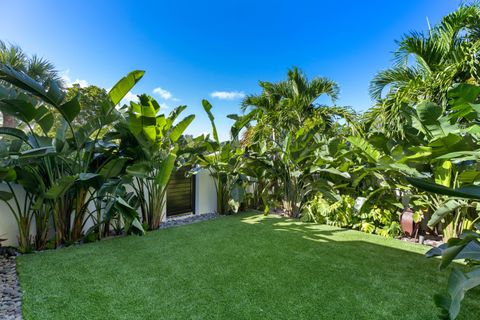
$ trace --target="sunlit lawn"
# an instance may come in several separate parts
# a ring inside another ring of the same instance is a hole
[[[445,288],[448,272],[437,270],[438,261],[423,258],[426,247],[327,226],[306,224],[273,216],[265,217],[252,212],[205,222],[151,232],[143,237],[132,236],[23,256],[17,260],[23,293],[23,310],[25,319],[436,319],[437,311],[432,299],[433,294]],[[480,307],[476,302],[480,296],[480,290],[475,290],[466,298],[460,319],[477,319]]]

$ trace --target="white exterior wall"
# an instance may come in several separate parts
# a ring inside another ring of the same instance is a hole
[[[212,213],[217,211],[217,197],[214,179],[207,170],[200,170],[196,175],[195,180],[196,178],[195,197],[195,214],[199,214]]]
[[[7,246],[18,246],[18,226],[13,214],[8,206],[4,201],[0,201],[0,239],[7,239],[7,241],[1,243],[2,245]],[[17,185],[11,185],[14,191],[18,198],[21,208],[23,208],[23,203],[25,196],[25,191],[21,186]],[[4,183],[0,183],[0,190],[10,192],[8,186]],[[35,227],[35,223],[33,219],[31,227],[31,231],[33,232]],[[13,198],[9,202],[15,209],[15,202]]]
[[[207,170],[200,170],[195,177],[196,181],[195,196],[195,214],[202,214],[216,212],[216,194],[214,181]],[[8,240],[2,243],[2,245],[7,246],[18,246],[18,227],[15,219],[9,208],[5,202],[0,201],[0,238]],[[13,185],[14,189],[19,197],[20,204],[23,208],[23,204],[25,193],[21,186]],[[93,226],[93,221],[86,221],[84,231],[86,231]],[[3,183],[0,183],[0,191],[9,191],[7,185]],[[33,237],[35,230],[35,223],[33,219],[31,227],[31,234]],[[166,219],[166,204],[165,202],[163,218]],[[93,204],[90,204],[89,209],[94,210]],[[127,191],[131,191],[131,187],[127,186]],[[14,204],[13,198],[9,203]]]

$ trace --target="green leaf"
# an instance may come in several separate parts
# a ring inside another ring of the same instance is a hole
[[[65,194],[70,188],[74,183],[76,179],[74,176],[64,176],[53,186],[49,189],[47,191],[45,194],[45,198],[47,199],[51,199],[52,200],[57,199]]]
[[[480,171],[462,171],[458,176],[457,181],[461,182],[463,184],[473,184],[479,181],[480,181]]]
[[[12,199],[13,198],[13,194],[11,192],[1,191],[0,192],[0,200],[7,202],[8,201]]]
[[[28,167],[24,168],[20,166],[15,168],[17,177],[17,183],[22,186],[25,190],[33,194],[38,195],[44,195],[46,187],[43,181],[44,177],[40,176],[38,172],[28,170]]]
[[[136,70],[129,73],[129,74],[118,81],[109,92],[108,94],[114,106],[117,105],[144,75],[145,71]]]
[[[195,115],[189,115],[172,128],[171,132],[170,133],[170,138],[172,142],[176,142],[183,133],[185,130],[195,118]]]
[[[176,158],[176,154],[170,153],[167,157],[161,164],[155,178],[155,182],[159,185],[163,187],[166,187],[170,179],[171,174],[174,167],[175,162]]]
[[[82,185],[96,188],[100,188],[103,178],[100,174],[94,173],[80,173],[78,179],[78,180]]]
[[[46,108],[46,107],[42,105],[36,109],[35,121],[42,129],[45,133],[48,133],[52,127],[54,123],[54,117],[51,111]]]
[[[462,161],[465,160],[475,160],[480,159],[480,150],[475,150],[477,151],[458,151],[445,154],[442,155],[435,158],[435,159],[440,160],[446,159],[447,160],[453,160],[453,159]]]
[[[475,102],[476,99],[480,93],[480,87],[478,86],[466,83],[461,83],[456,86],[448,91],[448,98],[454,100],[450,102],[452,103],[467,102]],[[457,100],[460,99],[460,101]]]
[[[7,167],[0,167],[0,181],[12,182],[13,181],[17,178],[16,172],[13,168]]]
[[[29,139],[27,135],[21,130],[16,128],[4,127],[0,127],[0,135],[8,135],[19,139],[29,144]]]
[[[134,218],[131,223],[131,226],[138,232],[133,232],[137,234],[144,235],[146,233],[139,219],[138,218]]]
[[[466,292],[471,289],[480,285],[480,267],[476,266],[470,271],[465,273],[455,268],[452,271],[448,282],[447,297],[443,299],[437,299],[437,305],[448,311],[448,313],[451,319],[456,319],[460,311],[461,303],[464,298]]]
[[[171,111],[167,119],[166,120],[165,126],[165,130],[169,130],[176,119],[187,107],[188,106],[182,105],[175,108],[175,109]]]
[[[36,110],[34,106],[28,101],[20,99],[2,99],[0,102],[0,111],[13,116],[22,121],[28,123],[34,119],[36,114]]]
[[[452,169],[452,162],[447,160],[443,161],[438,165],[434,168],[434,174],[435,182],[446,187],[449,187],[451,183]]]
[[[416,106],[416,111],[420,121],[425,125],[429,125],[437,123],[437,121],[443,113],[443,109],[435,103],[427,101],[423,101]]]
[[[31,150],[23,151],[20,156],[22,158],[30,158],[43,157],[47,155],[52,155],[56,153],[54,148],[51,146],[46,146],[48,147],[44,147],[36,148]]]
[[[49,85],[47,93],[47,95],[52,102],[52,106],[53,104],[57,108],[62,102],[64,100],[65,94],[61,89],[60,87],[56,81],[49,81]]]
[[[369,142],[364,139],[360,137],[356,137],[352,136],[347,138],[347,142],[348,140],[352,145],[358,149],[372,162],[377,162],[379,161],[381,157],[381,153],[377,150]]]
[[[214,121],[214,117],[211,111],[212,107],[208,100],[204,99],[202,101],[202,105],[205,111],[206,112],[211,123],[213,136],[215,141],[215,142],[219,143],[219,140],[217,131],[216,126]]]
[[[240,184],[239,183],[235,183],[232,187],[230,191],[231,195],[231,198],[234,200],[235,204],[235,208],[236,208],[235,212],[237,212],[240,205],[244,200],[246,195],[244,187]]]
[[[0,80],[3,80],[17,87],[26,91],[48,103],[54,106],[58,106],[62,99],[64,95],[58,96],[59,92],[56,88],[47,92],[41,84],[22,72],[18,71],[7,65],[0,63]]]
[[[69,101],[59,106],[58,109],[66,121],[71,122],[75,119],[75,117],[79,114],[80,110],[79,95],[77,95]]]
[[[445,216],[466,205],[467,205],[464,201],[460,201],[452,199],[450,199],[445,202],[439,207],[437,209],[434,213],[431,218],[428,222],[428,226],[432,227],[439,223]]]
[[[137,177],[144,178],[148,177],[148,176],[152,171],[153,170],[151,165],[150,164],[145,162],[140,162],[142,163],[136,163],[127,167],[126,172],[130,175]]]
[[[351,178],[350,174],[347,172],[343,172],[335,168],[323,168],[313,167],[311,168],[310,169],[310,173],[321,172],[323,172],[333,174],[347,179]]]
[[[452,261],[463,258],[462,251],[466,248],[469,243],[478,239],[479,235],[475,233],[470,234],[465,232],[462,236],[464,238],[452,238],[448,240],[447,244],[442,247],[442,253],[441,251],[442,259],[440,265],[440,269],[444,269],[450,265]]]
[[[145,231],[142,226],[138,219],[138,212],[131,206],[122,198],[120,197],[116,197],[115,199],[114,206],[126,221],[133,227],[141,234],[145,234]]]
[[[480,186],[472,185],[468,186],[464,186],[456,189],[449,188],[439,184],[437,184],[428,180],[413,178],[408,177],[407,180],[414,186],[420,189],[431,192],[439,194],[462,198],[476,199],[480,199]]]
[[[124,158],[114,158],[103,165],[99,172],[100,175],[107,179],[111,178],[118,177],[122,171],[128,159]]]

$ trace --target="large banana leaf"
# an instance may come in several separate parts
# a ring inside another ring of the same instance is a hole
[[[205,111],[206,112],[211,123],[212,128],[212,132],[215,142],[219,143],[219,140],[216,126],[214,121],[214,117],[211,111],[212,107],[212,105],[205,99],[203,100],[202,101],[202,105]]]
[[[172,110],[166,119],[166,122],[164,126],[164,130],[169,130],[172,126],[174,122],[177,118],[187,107],[186,105],[176,107],[174,110]]]
[[[436,304],[445,310],[450,318],[451,319],[456,319],[460,311],[462,301],[467,291],[480,285],[480,266],[472,268],[470,272],[463,272],[456,268],[452,269],[448,283],[447,295],[436,295],[435,300]]]
[[[122,171],[128,159],[124,158],[115,158],[104,164],[98,173],[106,179],[117,177],[118,177]]]
[[[50,199],[52,200],[57,199],[67,192],[74,183],[77,177],[73,176],[63,176],[56,184],[46,191],[45,196],[46,199]]]
[[[10,115],[14,116],[18,119],[26,123],[28,123],[35,118],[37,112],[33,104],[26,100],[20,99],[0,99],[0,111]]]
[[[118,81],[109,92],[108,94],[112,102],[113,106],[116,106],[144,75],[144,71],[136,70],[129,73],[129,74]]]
[[[438,165],[434,168],[435,182],[438,184],[448,187],[450,187],[451,183],[452,173],[452,162],[448,160],[444,160]]]
[[[195,115],[189,115],[172,128],[171,132],[170,133],[170,138],[172,142],[176,142],[178,140],[185,130],[195,118]]]
[[[172,171],[173,170],[176,158],[176,154],[170,153],[167,157],[161,164],[155,178],[155,182],[159,185],[164,187],[168,184]]]
[[[57,108],[62,115],[65,120],[69,122],[72,122],[79,113],[81,108],[80,105],[79,101],[79,97],[78,95],[76,96],[70,100],[58,106],[58,108]]]
[[[129,166],[126,168],[126,172],[130,175],[137,177],[143,178],[147,178],[152,171],[153,169],[150,163],[144,162],[139,162]]]
[[[347,138],[348,143],[349,142],[371,161],[375,163],[379,161],[381,157],[381,153],[377,150],[366,140],[360,137],[359,137],[352,136]]]
[[[55,148],[51,146],[47,146],[45,147],[41,147],[29,150],[23,151],[20,156],[20,157],[24,159],[29,158],[41,158],[47,155],[52,155],[56,153]]]
[[[4,64],[0,64],[0,79],[28,92],[52,105],[56,106],[62,102],[64,95],[58,88],[58,87],[53,80],[50,84],[50,88],[47,92],[42,85],[22,72],[16,70],[9,66]]]
[[[27,143],[28,144],[30,144],[27,134],[21,130],[16,128],[4,127],[0,127],[0,135],[8,135],[19,139]]]
[[[470,151],[472,150],[467,150],[463,151],[457,151],[444,154],[435,158],[438,160],[442,160],[445,159],[461,161],[475,160],[479,160],[480,158],[480,150]]]
[[[114,204],[115,209],[121,214],[127,224],[126,227],[127,231],[129,229],[135,233],[140,234],[145,234],[145,230],[144,230],[142,225],[139,220],[139,217],[137,211],[124,200],[120,197],[116,197]]]
[[[413,178],[408,177],[407,180],[414,186],[420,189],[431,192],[450,196],[462,198],[476,199],[480,199],[480,186],[474,185],[463,186],[459,188],[455,189],[449,188],[439,184],[437,184],[431,181],[423,179]]]
[[[231,198],[228,202],[229,204],[232,208],[234,212],[238,212],[239,209],[242,202],[244,201],[245,197],[245,190],[243,186],[239,183],[234,183],[230,191]]]
[[[54,117],[52,113],[46,107],[42,105],[36,109],[35,122],[41,127],[44,132],[44,133],[48,133],[52,127],[54,123]]]
[[[450,199],[445,202],[440,206],[438,207],[428,222],[428,226],[432,227],[439,223],[444,217],[458,209],[467,205],[469,205],[464,201],[457,200],[453,199]]]

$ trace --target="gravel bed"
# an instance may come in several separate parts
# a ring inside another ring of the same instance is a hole
[[[7,320],[14,320],[22,319],[21,302],[21,295],[20,288],[16,271],[16,265],[15,256],[6,257],[4,256],[0,256],[0,319]]]
[[[209,213],[205,214],[198,214],[196,215],[192,214],[179,216],[169,217],[168,216],[167,221],[161,223],[160,228],[161,229],[170,227],[177,226],[194,223],[202,221],[210,220],[218,217],[219,216],[215,213]]]

